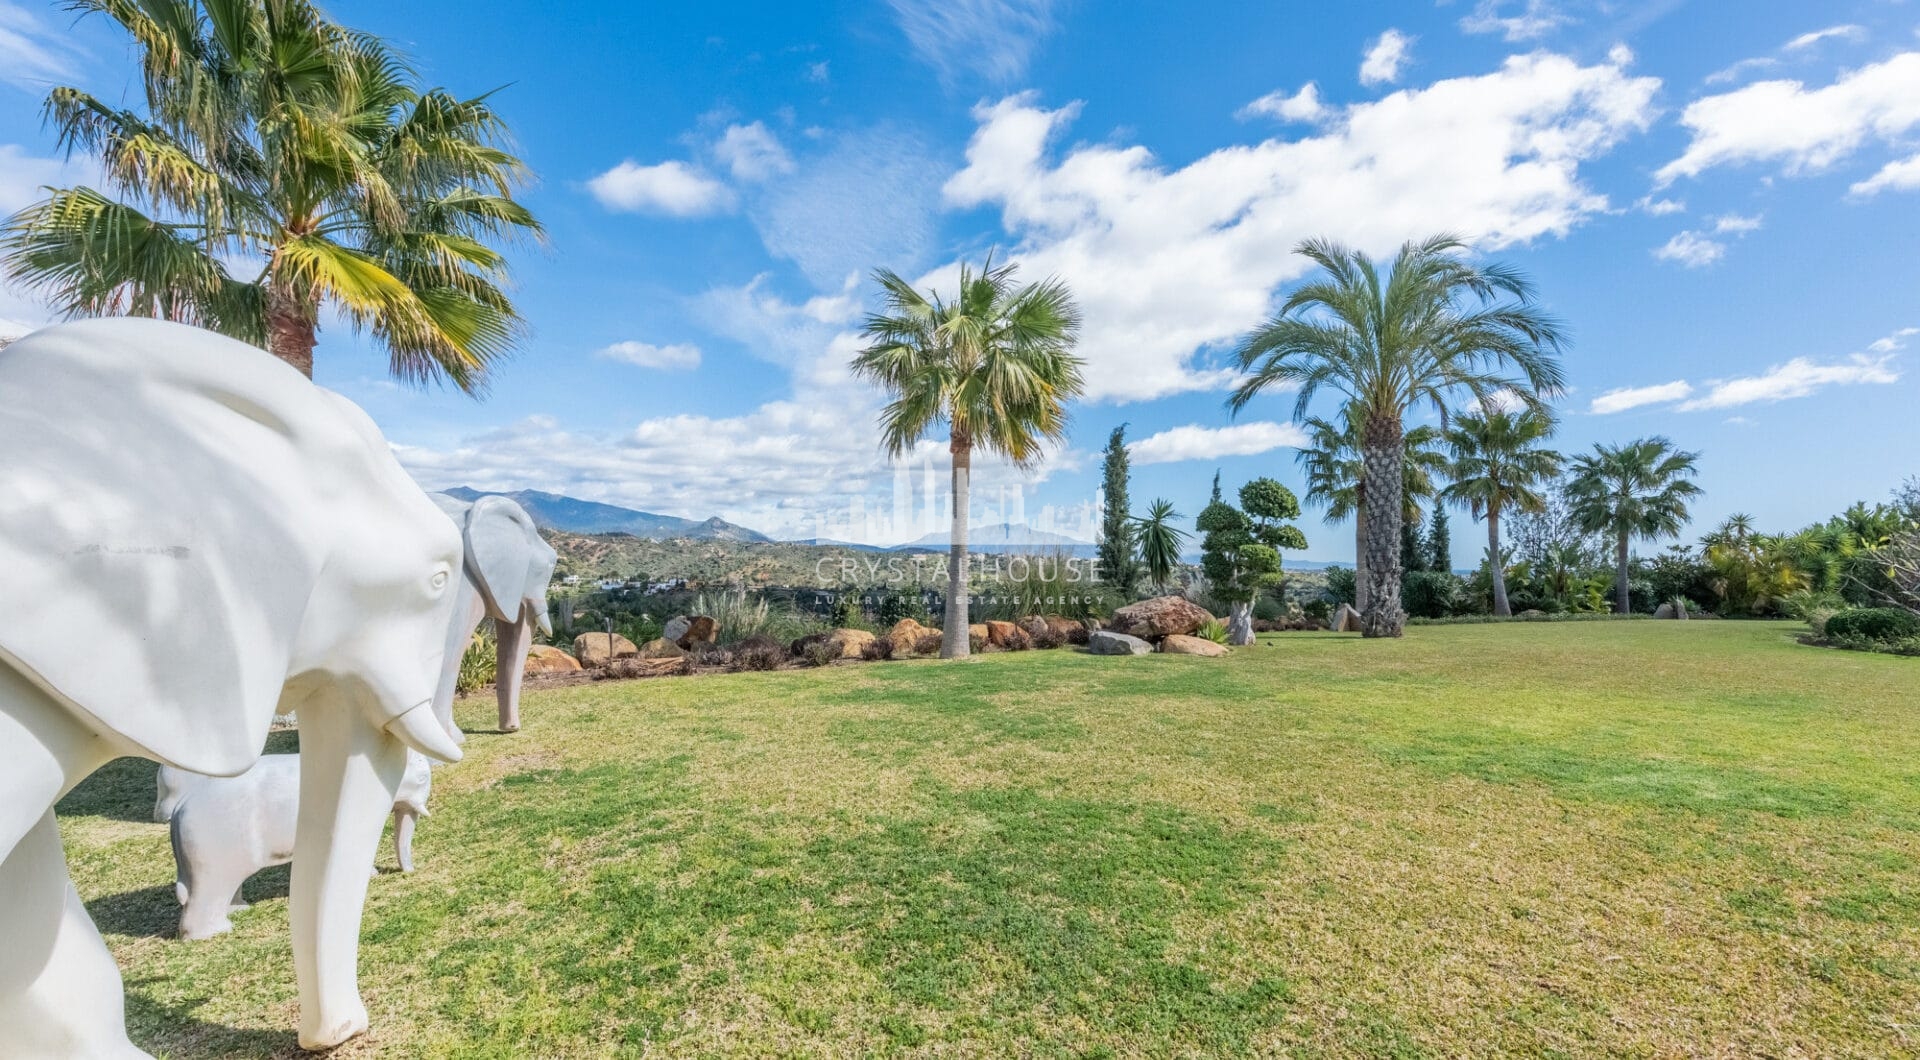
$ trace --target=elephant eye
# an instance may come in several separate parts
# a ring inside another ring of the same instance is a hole
[[[444,589],[449,579],[449,575],[445,570],[434,572],[430,582],[431,588],[436,592]]]

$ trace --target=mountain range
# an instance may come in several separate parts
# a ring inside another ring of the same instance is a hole
[[[448,495],[470,502],[484,496],[505,496],[524,507],[540,528],[583,534],[623,533],[656,540],[687,539],[764,543],[774,540],[757,531],[730,523],[716,516],[700,521],[652,513],[533,490],[498,493],[459,487],[441,491]]]

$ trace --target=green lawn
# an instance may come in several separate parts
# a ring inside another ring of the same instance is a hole
[[[420,824],[415,875],[382,874],[369,896],[360,978],[375,1030],[340,1056],[863,1055],[1285,1055],[1884,1056],[1920,1046],[1920,661],[1802,647],[1785,624],[1634,622],[1421,627],[1396,643],[1308,633],[1271,636],[1223,661],[1182,657],[1098,658],[1062,651],[761,674],[596,684],[527,695],[522,733],[491,735],[491,699],[465,703],[467,761],[436,773],[432,817]],[[60,809],[77,883],[125,970],[133,1040],[163,1056],[249,1056],[292,1051],[295,1013],[282,869],[256,878],[233,936],[178,943],[165,827],[149,823],[152,766],[123,760],[81,786]]]

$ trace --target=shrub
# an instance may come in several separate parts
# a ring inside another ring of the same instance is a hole
[[[1326,570],[1325,575],[1326,593],[1333,605],[1355,603],[1357,598],[1355,572],[1351,567],[1331,567]]]
[[[1825,623],[1824,633],[1831,640],[1863,640],[1889,644],[1898,641],[1920,638],[1920,616],[1902,609],[1892,608],[1856,608],[1833,614]]]
[[[787,659],[789,653],[782,645],[765,636],[755,636],[735,645],[731,651],[729,663],[731,669],[737,672],[746,671],[769,671],[778,669]]]
[[[943,633],[937,630],[920,635],[913,646],[915,653],[926,655],[937,655],[941,650],[943,638]]]
[[[689,654],[691,661],[697,666],[722,667],[727,666],[730,661],[730,650],[716,643],[699,643]]]
[[[1080,646],[1086,645],[1090,642],[1091,630],[1083,623],[1074,626],[1067,630],[1066,639],[1069,644]]]
[[[493,644],[484,637],[476,637],[471,639],[462,656],[456,681],[456,693],[465,694],[495,682],[497,675],[497,653]]]
[[[1223,645],[1228,644],[1228,631],[1224,622],[1216,618],[1205,623],[1195,632],[1194,636]]]
[[[894,653],[894,647],[891,641],[883,637],[876,637],[875,639],[863,645],[861,651],[861,658],[866,661],[881,661],[892,660]]]
[[[1332,604],[1327,599],[1315,599],[1309,601],[1303,606],[1302,611],[1305,617],[1323,622],[1330,618],[1332,610]]]
[[[1035,649],[1049,650],[1060,648],[1067,642],[1067,636],[1050,628],[1036,630],[1029,636]]]
[[[1449,572],[1433,571],[1407,571],[1402,577],[1402,608],[1412,617],[1434,619],[1447,617],[1460,611],[1463,594],[1461,579]]]
[[[1027,651],[1033,646],[1032,637],[1024,630],[1016,628],[1004,638],[1003,647],[1009,651]]]
[[[812,667],[823,667],[841,658],[841,648],[822,637],[816,640],[808,638],[800,653],[801,661]]]

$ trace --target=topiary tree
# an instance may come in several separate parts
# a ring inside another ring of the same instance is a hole
[[[1128,450],[1125,441],[1126,423],[1112,430],[1104,455],[1103,466],[1104,513],[1097,553],[1102,578],[1125,595],[1131,596],[1139,577],[1139,565],[1136,560],[1135,534],[1130,511],[1129,480],[1130,468]]]
[[[1253,643],[1252,604],[1263,590],[1283,583],[1280,549],[1304,549],[1308,544],[1298,527],[1287,521],[1300,515],[1299,503],[1292,491],[1272,479],[1264,478],[1247,483],[1240,491],[1241,509],[1216,500],[1208,505],[1195,523],[1203,538],[1202,568],[1214,596],[1229,605],[1228,642],[1236,646]]]

